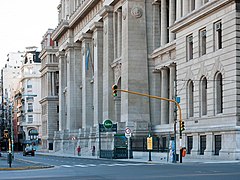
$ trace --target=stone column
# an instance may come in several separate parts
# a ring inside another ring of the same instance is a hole
[[[175,83],[176,77],[176,64],[171,64],[169,67],[170,71],[169,75],[170,74],[169,80],[170,78],[169,85],[169,99],[175,99],[175,85],[176,81]],[[175,107],[175,103],[169,102],[169,122],[171,125],[174,121],[175,115],[174,111]]]
[[[165,45],[168,41],[168,37],[167,22],[167,5],[166,0],[161,0],[161,46]]]
[[[122,10],[120,9],[119,8],[117,12],[118,16],[118,24],[117,39],[117,44],[118,42],[117,47],[117,56],[118,58],[121,57],[122,49]]]
[[[176,6],[175,2],[177,1],[174,0],[169,0],[169,26],[172,26],[174,24],[176,17],[176,12],[175,8]],[[169,30],[169,41],[172,42],[175,38],[175,33],[171,33]]]
[[[123,38],[122,45],[122,52],[121,81],[121,88],[129,90],[136,90],[142,93],[149,93],[149,72],[147,68],[149,62],[147,50],[147,43],[146,39],[142,36],[147,34],[146,29],[146,22],[147,24],[146,15],[146,5],[145,1],[138,1],[138,4],[134,1],[124,1],[122,5],[123,14],[122,29],[124,33],[122,34]],[[144,120],[144,123],[149,123],[150,119],[149,98],[144,98],[140,96],[133,95],[125,93],[121,93],[121,121],[129,125],[135,121],[137,123]]]
[[[52,96],[56,96],[55,87],[56,86],[55,79],[56,72],[51,72],[51,80],[52,92]]]
[[[160,38],[161,40],[160,31],[160,3],[155,1],[156,2],[151,3],[153,4],[153,49],[155,49],[159,47],[160,47]]]
[[[202,0],[195,0],[195,6],[196,8],[194,9],[199,9],[202,5]]]
[[[169,94],[168,93],[169,89],[169,85],[168,70],[166,67],[163,67],[161,70],[161,97],[168,98]],[[168,124],[169,122],[169,102],[167,101],[161,101],[161,124]]]
[[[211,157],[213,154],[213,140],[214,142],[213,137],[214,137],[212,132],[208,132],[210,133],[205,133],[206,137],[206,148],[204,152],[204,156],[209,157]]]
[[[199,137],[198,133],[194,133],[193,136],[193,146],[191,151],[191,155],[194,157],[197,157],[195,156],[199,155],[199,145],[200,141],[199,143]]]
[[[183,16],[186,16],[189,12],[189,0],[184,0],[182,1],[183,5],[182,3],[183,9]]]
[[[93,119],[94,115],[93,108],[93,70],[92,66],[93,56],[92,51],[93,53],[92,44],[92,34],[87,33],[83,33],[81,37],[80,36],[80,41],[82,41],[82,88],[82,128],[89,128],[93,126]],[[90,50],[88,53],[88,49]],[[89,55],[87,54],[90,53]],[[87,61],[88,58],[88,63]]]
[[[99,123],[102,123],[102,119],[103,101],[103,23],[101,22],[95,22],[91,27],[92,32],[93,30],[93,36],[94,40],[93,44],[94,52],[93,56],[94,62],[94,74],[93,94],[94,114],[94,124],[95,128]]]
[[[74,45],[72,44],[68,44],[66,48],[67,60],[67,94],[66,98],[67,102],[67,129],[72,130],[76,129],[77,118],[80,118],[78,117],[77,116],[77,111],[79,111],[79,109],[77,109],[77,103],[80,103],[78,102],[77,101],[77,97],[76,88],[79,88],[76,86],[75,77],[75,71],[79,71],[75,66],[74,47]]]
[[[114,36],[113,34],[114,38],[114,59],[118,58],[117,57],[117,48],[118,40],[117,42],[118,32],[117,30],[118,26],[118,16],[117,12],[114,12],[113,15],[113,30]]]
[[[103,88],[103,105],[104,103],[103,110],[103,116],[102,121],[105,119],[113,119],[114,117],[114,103],[113,99],[111,95],[112,94],[112,90],[111,88],[113,84],[113,71],[110,65],[113,61],[114,57],[114,53],[113,52],[112,47],[114,47],[113,38],[113,7],[111,6],[104,6],[104,7],[100,13],[100,14],[103,18]]]
[[[176,7],[177,5],[176,10],[176,20],[179,20],[182,16],[182,0],[176,0]],[[197,1],[198,1],[199,0],[197,0]]]
[[[161,123],[161,100],[152,98],[150,99],[151,115],[151,119],[152,125],[160,125]],[[150,94],[155,95],[160,97],[161,95],[161,84],[160,86],[161,75],[160,70],[153,70],[153,73],[151,73],[150,82],[150,86],[151,86],[150,90]]]
[[[59,61],[59,130],[61,131],[66,129],[65,108],[65,97],[64,93],[66,86],[66,76],[65,65],[66,67],[65,53],[63,52],[58,52],[57,57],[58,55]]]
[[[45,88],[47,91],[47,96],[52,96],[52,89],[51,76],[52,73],[51,72],[47,72],[47,86]]]
[[[115,106],[115,113],[116,111],[115,118],[115,122],[120,122],[121,120],[121,98],[120,97],[116,97],[114,98]]]
[[[74,81],[75,89],[74,94],[75,92],[76,110],[76,119],[74,123],[74,129],[77,129],[82,128],[82,95],[80,87],[81,87],[82,79],[82,59],[81,44],[79,43],[75,43],[73,44],[74,50],[73,54],[74,56],[74,68],[75,66],[74,75]]]

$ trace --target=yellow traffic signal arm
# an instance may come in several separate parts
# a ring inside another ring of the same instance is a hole
[[[142,96],[153,98],[162,100],[171,102],[175,103],[178,108],[179,112],[179,122],[182,122],[182,115],[181,108],[179,104],[179,103],[172,99],[165,98],[157,96],[155,96],[147,94],[137,92],[121,89],[115,89],[115,90],[128,93]]]

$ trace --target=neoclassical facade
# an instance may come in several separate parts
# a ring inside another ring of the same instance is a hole
[[[146,150],[144,138],[150,133],[154,136],[154,151],[165,151],[169,142],[174,136],[173,130],[174,122],[179,120],[179,116],[176,116],[176,109],[173,103],[120,92],[117,97],[112,97],[112,85],[117,84],[119,88],[158,96],[170,99],[180,98],[183,120],[186,126],[183,135],[182,146],[187,147],[188,157],[235,159],[240,158],[239,147],[238,82],[238,74],[237,67],[238,59],[237,32],[238,28],[239,4],[233,0],[125,0],[121,1],[117,0],[62,0],[58,7],[59,13],[59,23],[52,35],[53,40],[57,42],[58,46],[57,56],[59,61],[59,130],[55,132],[54,141],[54,151],[71,152],[77,145],[81,145],[86,151],[94,145],[98,148],[98,124],[109,118],[118,125],[118,133],[123,133],[126,127],[132,128],[132,150]],[[177,145],[179,149],[179,133],[177,132]],[[105,139],[111,139],[111,135],[107,134]],[[106,142],[102,148],[108,148]]]
[[[59,101],[58,97],[59,93],[59,75],[58,60],[56,56],[57,48],[52,40],[51,35],[53,31],[52,29],[48,29],[46,33],[44,34],[43,39],[41,43],[42,47],[42,50],[39,56],[41,60],[41,70],[40,68],[41,76],[41,98],[40,102],[42,111],[41,115],[42,125],[42,148],[44,149],[53,150],[53,141],[54,131],[57,131],[59,128],[59,122],[58,118],[59,114]]]

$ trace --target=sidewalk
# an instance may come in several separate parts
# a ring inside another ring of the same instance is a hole
[[[152,163],[169,164],[173,164],[169,157],[167,157],[166,153],[151,153],[151,161],[149,161],[149,153],[147,152],[133,152],[133,158],[131,159],[114,159],[112,160],[131,162],[137,162]],[[201,159],[195,159],[184,157],[182,159],[182,163],[240,163],[240,160],[219,160]],[[59,151],[57,152],[44,152],[38,151],[37,154],[42,155],[49,155],[65,157],[85,158],[88,159],[101,159],[97,156],[83,155],[79,156],[69,153],[64,153]],[[100,158],[103,159],[104,161],[104,158]],[[176,162],[179,163],[179,162],[180,161]]]
[[[18,170],[35,169],[39,169],[51,167],[52,166],[47,166],[42,164],[36,163],[29,161],[22,160],[18,159],[17,158],[13,159],[11,167],[9,167],[9,165],[7,161],[7,153],[2,153],[2,156],[0,158],[0,171],[3,170]]]

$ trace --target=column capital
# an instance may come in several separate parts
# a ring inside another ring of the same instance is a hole
[[[59,51],[56,53],[56,57],[61,58],[65,56],[65,51]]]
[[[113,12],[113,6],[111,6],[105,5],[105,7],[104,5],[100,11],[99,10],[99,15],[104,18],[107,17],[108,14],[112,14]]]
[[[92,34],[90,33],[82,33],[78,39],[80,40],[78,41],[83,41],[92,39]]]
[[[103,23],[101,22],[94,22],[90,27],[91,32],[92,31],[96,31],[101,30],[102,32],[103,28]]]
[[[160,5],[160,3],[161,5],[160,0],[154,0],[152,3],[152,5]]]

